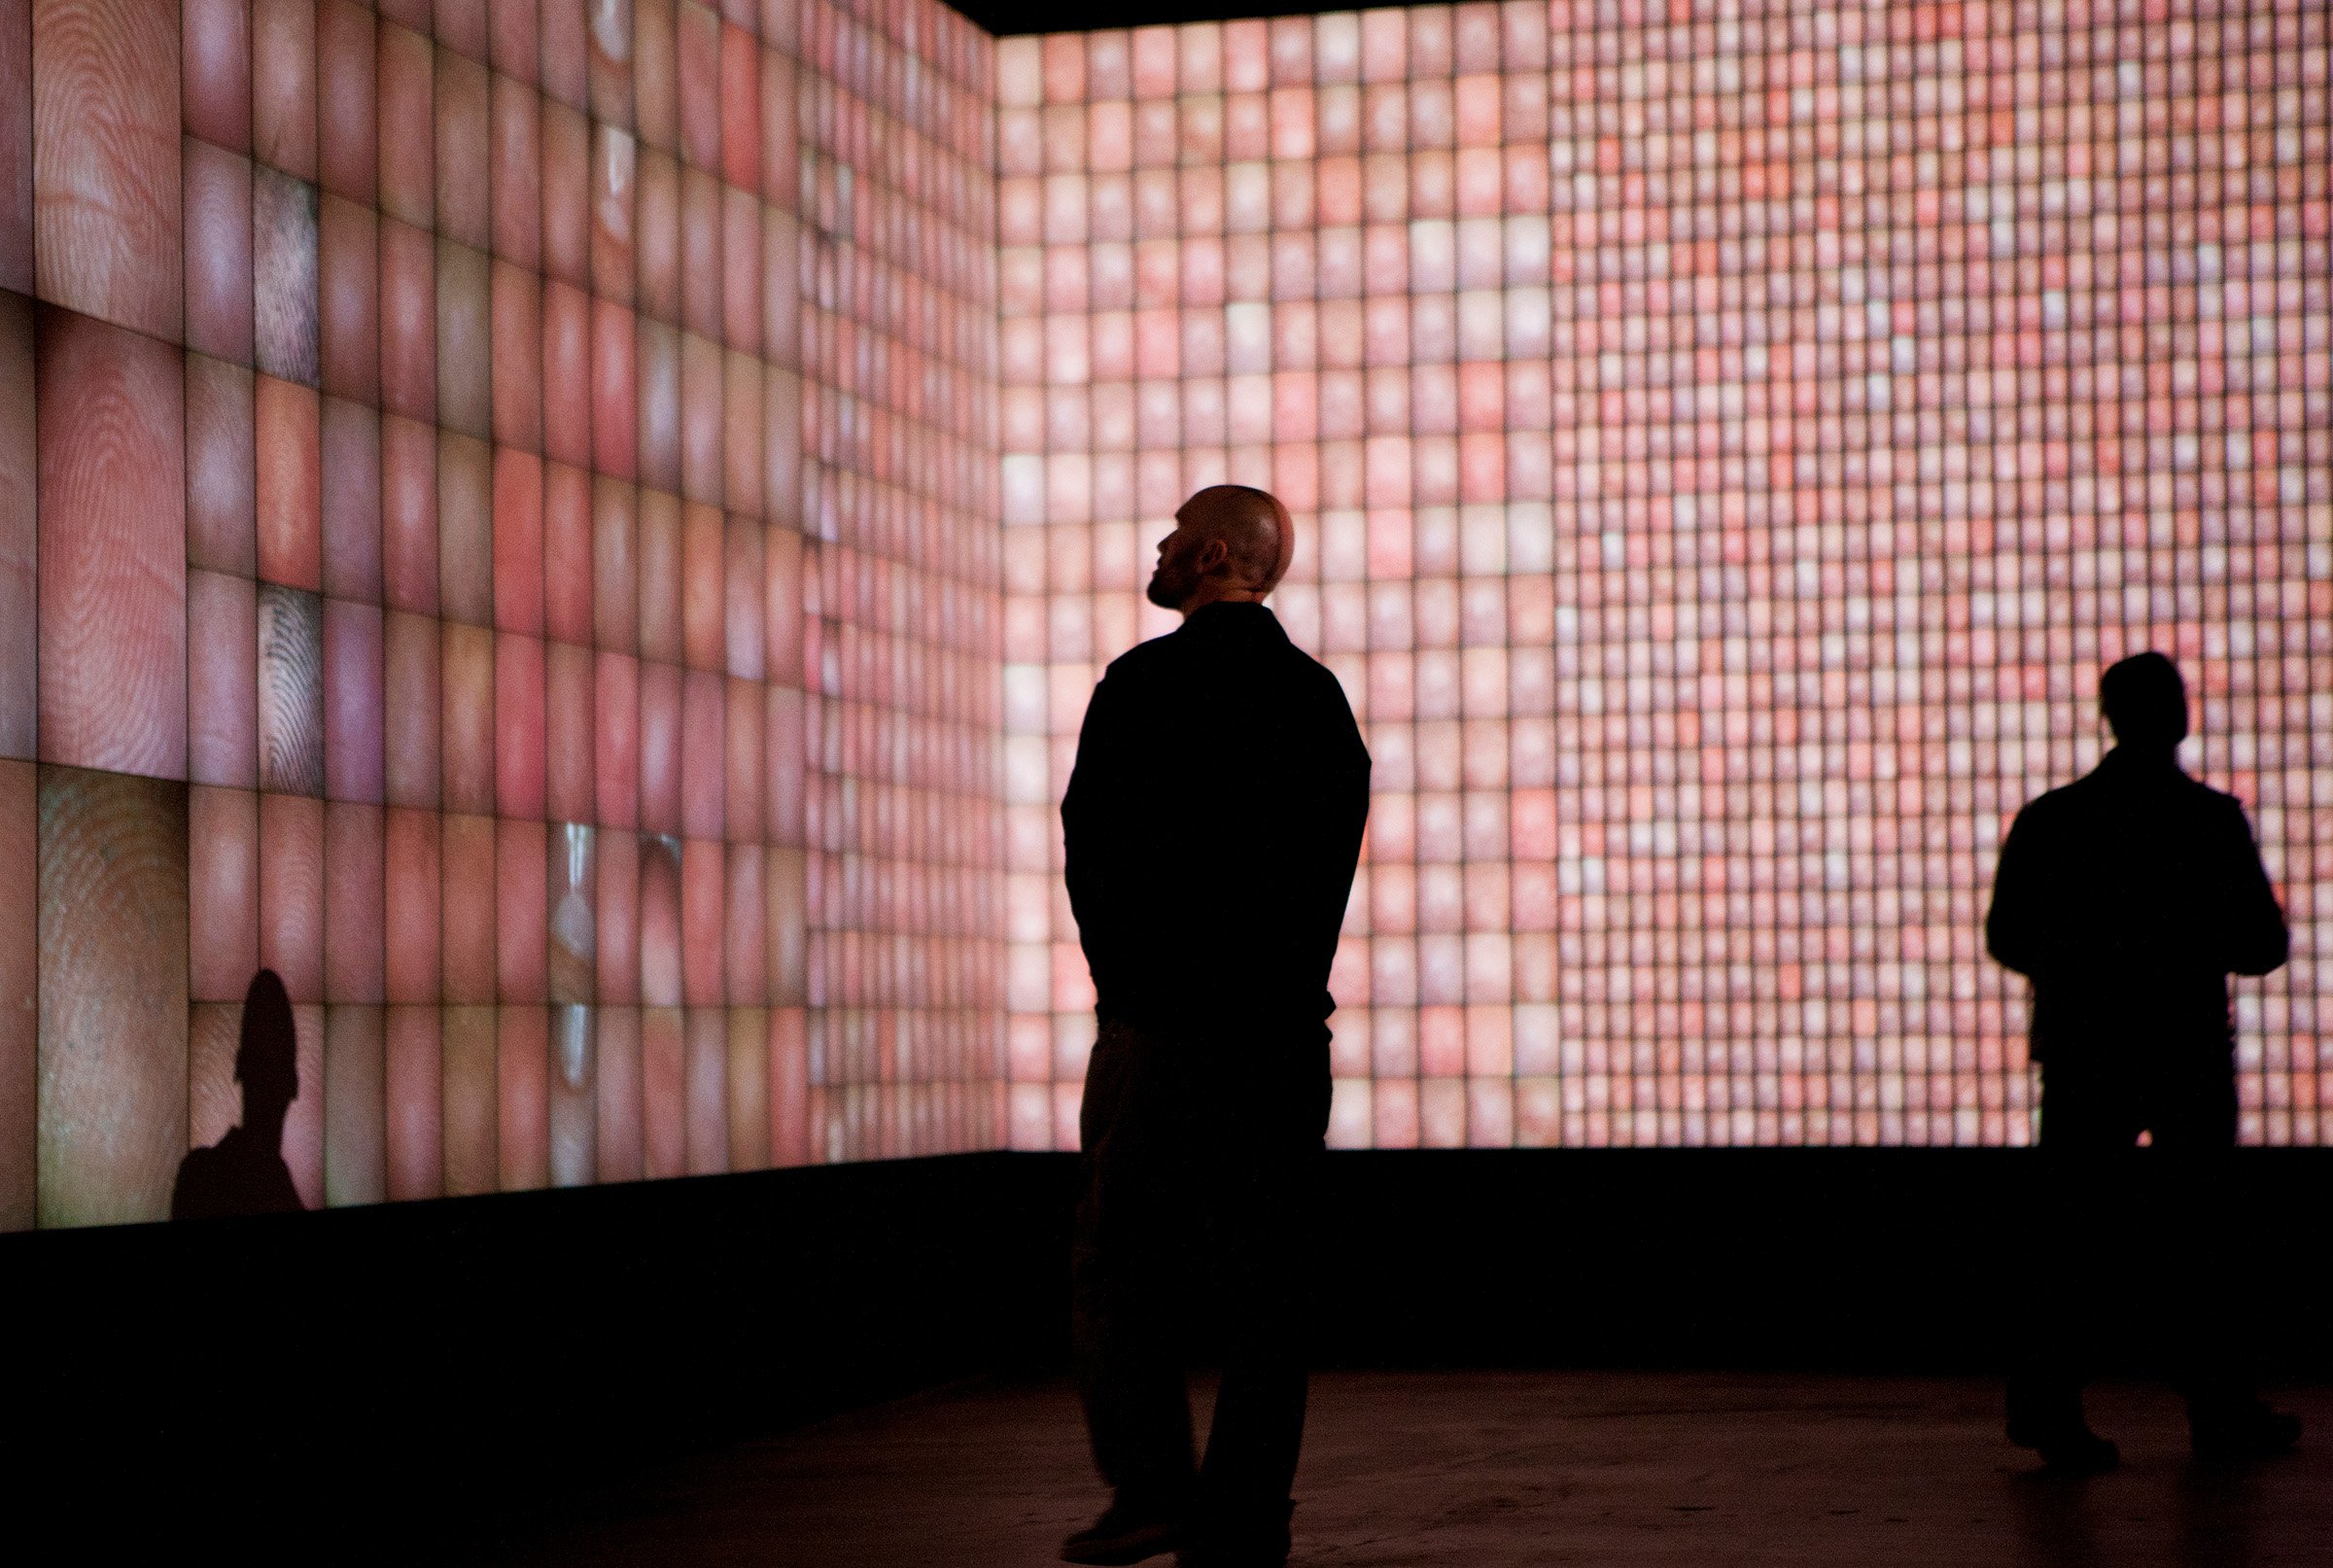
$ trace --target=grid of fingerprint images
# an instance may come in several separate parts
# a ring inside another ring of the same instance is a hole
[[[2184,665],[2201,712],[2188,764],[2246,800],[2296,933],[2292,962],[2238,993],[2245,1136],[2321,1142],[2333,850],[2333,231],[2327,12],[2315,3],[1482,4],[993,40],[927,0],[0,0],[0,1227],[162,1214],[181,1157],[237,1123],[239,1002],[261,964],[291,987],[299,1085],[281,1146],[308,1205],[961,1148],[1071,1146],[1092,1000],[1059,879],[1058,799],[1099,666],[1173,619],[1140,602],[1152,546],[1190,489],[1226,476],[1277,489],[1302,537],[1279,614],[1344,680],[1376,759],[1372,832],[1335,976],[1339,1144],[2024,1142],[2034,1129],[2020,985],[1981,957],[1979,921],[2007,815],[2096,758],[2095,674],[2123,651],[2159,646]]]
[[[2034,1134],[2023,983],[1984,958],[1980,926],[2002,830],[2018,804],[2098,757],[2097,672],[2124,652],[2159,647],[2183,665],[2200,712],[2187,764],[2246,801],[2296,934],[2290,964],[2237,991],[2244,1136],[2317,1143],[2333,1107],[2333,260],[2329,260],[2328,10],[2321,4],[2082,0],[1851,5],[1559,0],[1411,9],[1000,41],[997,65],[1012,1109],[1016,1146],[1071,1146],[1090,995],[1046,828],[1099,666],[1165,622],[1138,598],[1165,516],[1196,485],[1225,478],[1272,487],[1298,514],[1302,543],[1278,613],[1342,679],[1375,758],[1371,833],[1336,970],[1334,1142],[1352,1145],[2018,1143]]]
[[[295,1006],[297,1087],[280,1148],[307,1207],[996,1145],[1002,1136],[998,530],[995,526],[992,40],[931,0],[881,0],[851,13],[808,0],[0,0],[0,1228],[163,1217],[182,1157],[238,1124],[241,1003],[261,966],[280,973]]]

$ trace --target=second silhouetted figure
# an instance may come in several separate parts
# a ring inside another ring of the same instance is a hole
[[[2059,1469],[2095,1472],[2116,1463],[2115,1446],[2087,1429],[2079,1396],[2105,1307],[2104,1236],[2144,1197],[2152,1266],[2141,1275],[2176,1319],[2179,1373],[2198,1452],[2259,1453],[2290,1446],[2299,1423],[2259,1404],[2244,1375],[2229,1236],[2240,1217],[2228,1171],[2239,1124],[2227,975],[2262,975],[2285,961],[2288,935],[2240,802],[2188,777],[2176,754],[2188,729],[2185,689],[2176,666],[2156,652],[2117,662],[2101,679],[2101,706],[2118,743],[2090,775],[2033,800],[2017,816],[2002,851],[1986,935],[1992,956],[2032,981],[2031,1052],[2041,1070],[2040,1142],[2045,1189],[2037,1195],[2027,1262],[2034,1298],[2009,1393],[2009,1436]],[[2142,1165],[2128,1155],[2143,1132],[2154,1147]]]
[[[1089,1065],[1080,1123],[1083,1183],[1073,1262],[1073,1322],[1079,1384],[1097,1466],[1116,1493],[1110,1510],[1062,1547],[1067,1561],[1127,1564],[1171,1549],[1192,1568],[1271,1568],[1284,1561],[1306,1389],[1303,1307],[1306,1178],[1322,1146],[1330,1099],[1328,982],[1368,811],[1369,757],[1335,675],[1294,646],[1263,600],[1288,568],[1294,542],[1286,510],[1264,491],[1217,485],[1188,500],[1162,546],[1149,599],[1187,617],[1180,630],[1143,644],[1112,663],[1091,699],[1062,810],[1067,889],[1096,988],[1099,1031]],[[1176,1309],[1193,1264],[1204,1257],[1217,1265],[1226,1328],[1221,1382],[1204,1461],[1196,1471]]]

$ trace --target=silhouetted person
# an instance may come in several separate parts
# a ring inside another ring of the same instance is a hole
[[[296,1211],[303,1207],[280,1150],[287,1111],[298,1093],[296,1024],[285,987],[274,970],[261,969],[247,988],[234,1073],[242,1088],[243,1119],[214,1145],[192,1150],[183,1160],[173,1190],[172,1219],[195,1219]]]
[[[1066,884],[1097,991],[1098,1024],[1081,1108],[1082,1191],[1073,1262],[1073,1323],[1078,1379],[1098,1470],[1115,1491],[1110,1510],[1062,1548],[1068,1562],[1131,1563],[1171,1549],[1192,1568],[1284,1562],[1306,1392],[1304,1287],[1305,1188],[1322,1147],[1330,1101],[1328,977],[1367,819],[1369,758],[1337,678],[1292,645],[1263,600],[1289,567],[1294,534],[1277,499],[1244,486],[1213,486],[1189,499],[1161,548],[1148,598],[1186,616],[1180,630],[1142,644],[1111,664],[1091,699],[1062,810]],[[1178,1300],[1201,1258],[1214,1263],[1225,1335],[1220,1387],[1203,1464],[1195,1468]]]
[[[2244,1375],[2231,1235],[2242,1216],[2229,1183],[2238,1118],[2227,974],[2263,975],[2286,960],[2287,931],[2239,801],[2188,778],[2175,755],[2188,729],[2185,688],[2174,664],[2151,651],[2115,663],[2101,679],[2101,706],[2118,743],[2087,777],[2033,800],[2017,816],[2002,851],[1986,935],[1993,957],[2032,980],[2031,1047],[2042,1078],[2039,1136],[2045,1186],[2033,1214],[2029,1264],[2036,1293],[2008,1397],[2009,1436],[2059,1469],[2098,1472],[2118,1462],[2116,1446],[2088,1429],[2079,1397],[2105,1309],[2106,1236],[2123,1220],[2142,1217],[2148,1234],[2146,1267],[2120,1272],[2172,1309],[2177,1372],[2198,1454],[2240,1455],[2281,1451],[2298,1439],[2299,1422],[2259,1403]],[[2144,1132],[2152,1147],[2142,1160],[2131,1153]]]

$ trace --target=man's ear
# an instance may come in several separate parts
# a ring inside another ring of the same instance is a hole
[[[1219,538],[1210,538],[1203,542],[1194,563],[1200,575],[1211,575],[1225,568],[1230,562],[1230,551],[1227,542]]]

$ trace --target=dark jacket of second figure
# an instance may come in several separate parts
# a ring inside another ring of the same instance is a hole
[[[2045,1063],[2085,1063],[2134,1049],[2225,1051],[2231,1042],[2227,974],[2267,974],[2286,959],[2287,931],[2239,801],[2184,774],[2171,754],[2119,747],[2089,775],[2036,798],[2019,813],[2003,845],[1986,931],[1992,956],[2033,981],[2032,1056]]]
[[[1292,645],[1271,611],[1258,603],[1213,603],[1194,611],[1180,630],[1142,644],[1112,663],[1091,700],[1062,810],[1067,889],[1097,990],[1099,1019],[1161,1030],[1318,1025],[1334,1008],[1327,985],[1368,814],[1369,758],[1342,689],[1331,672]]]

